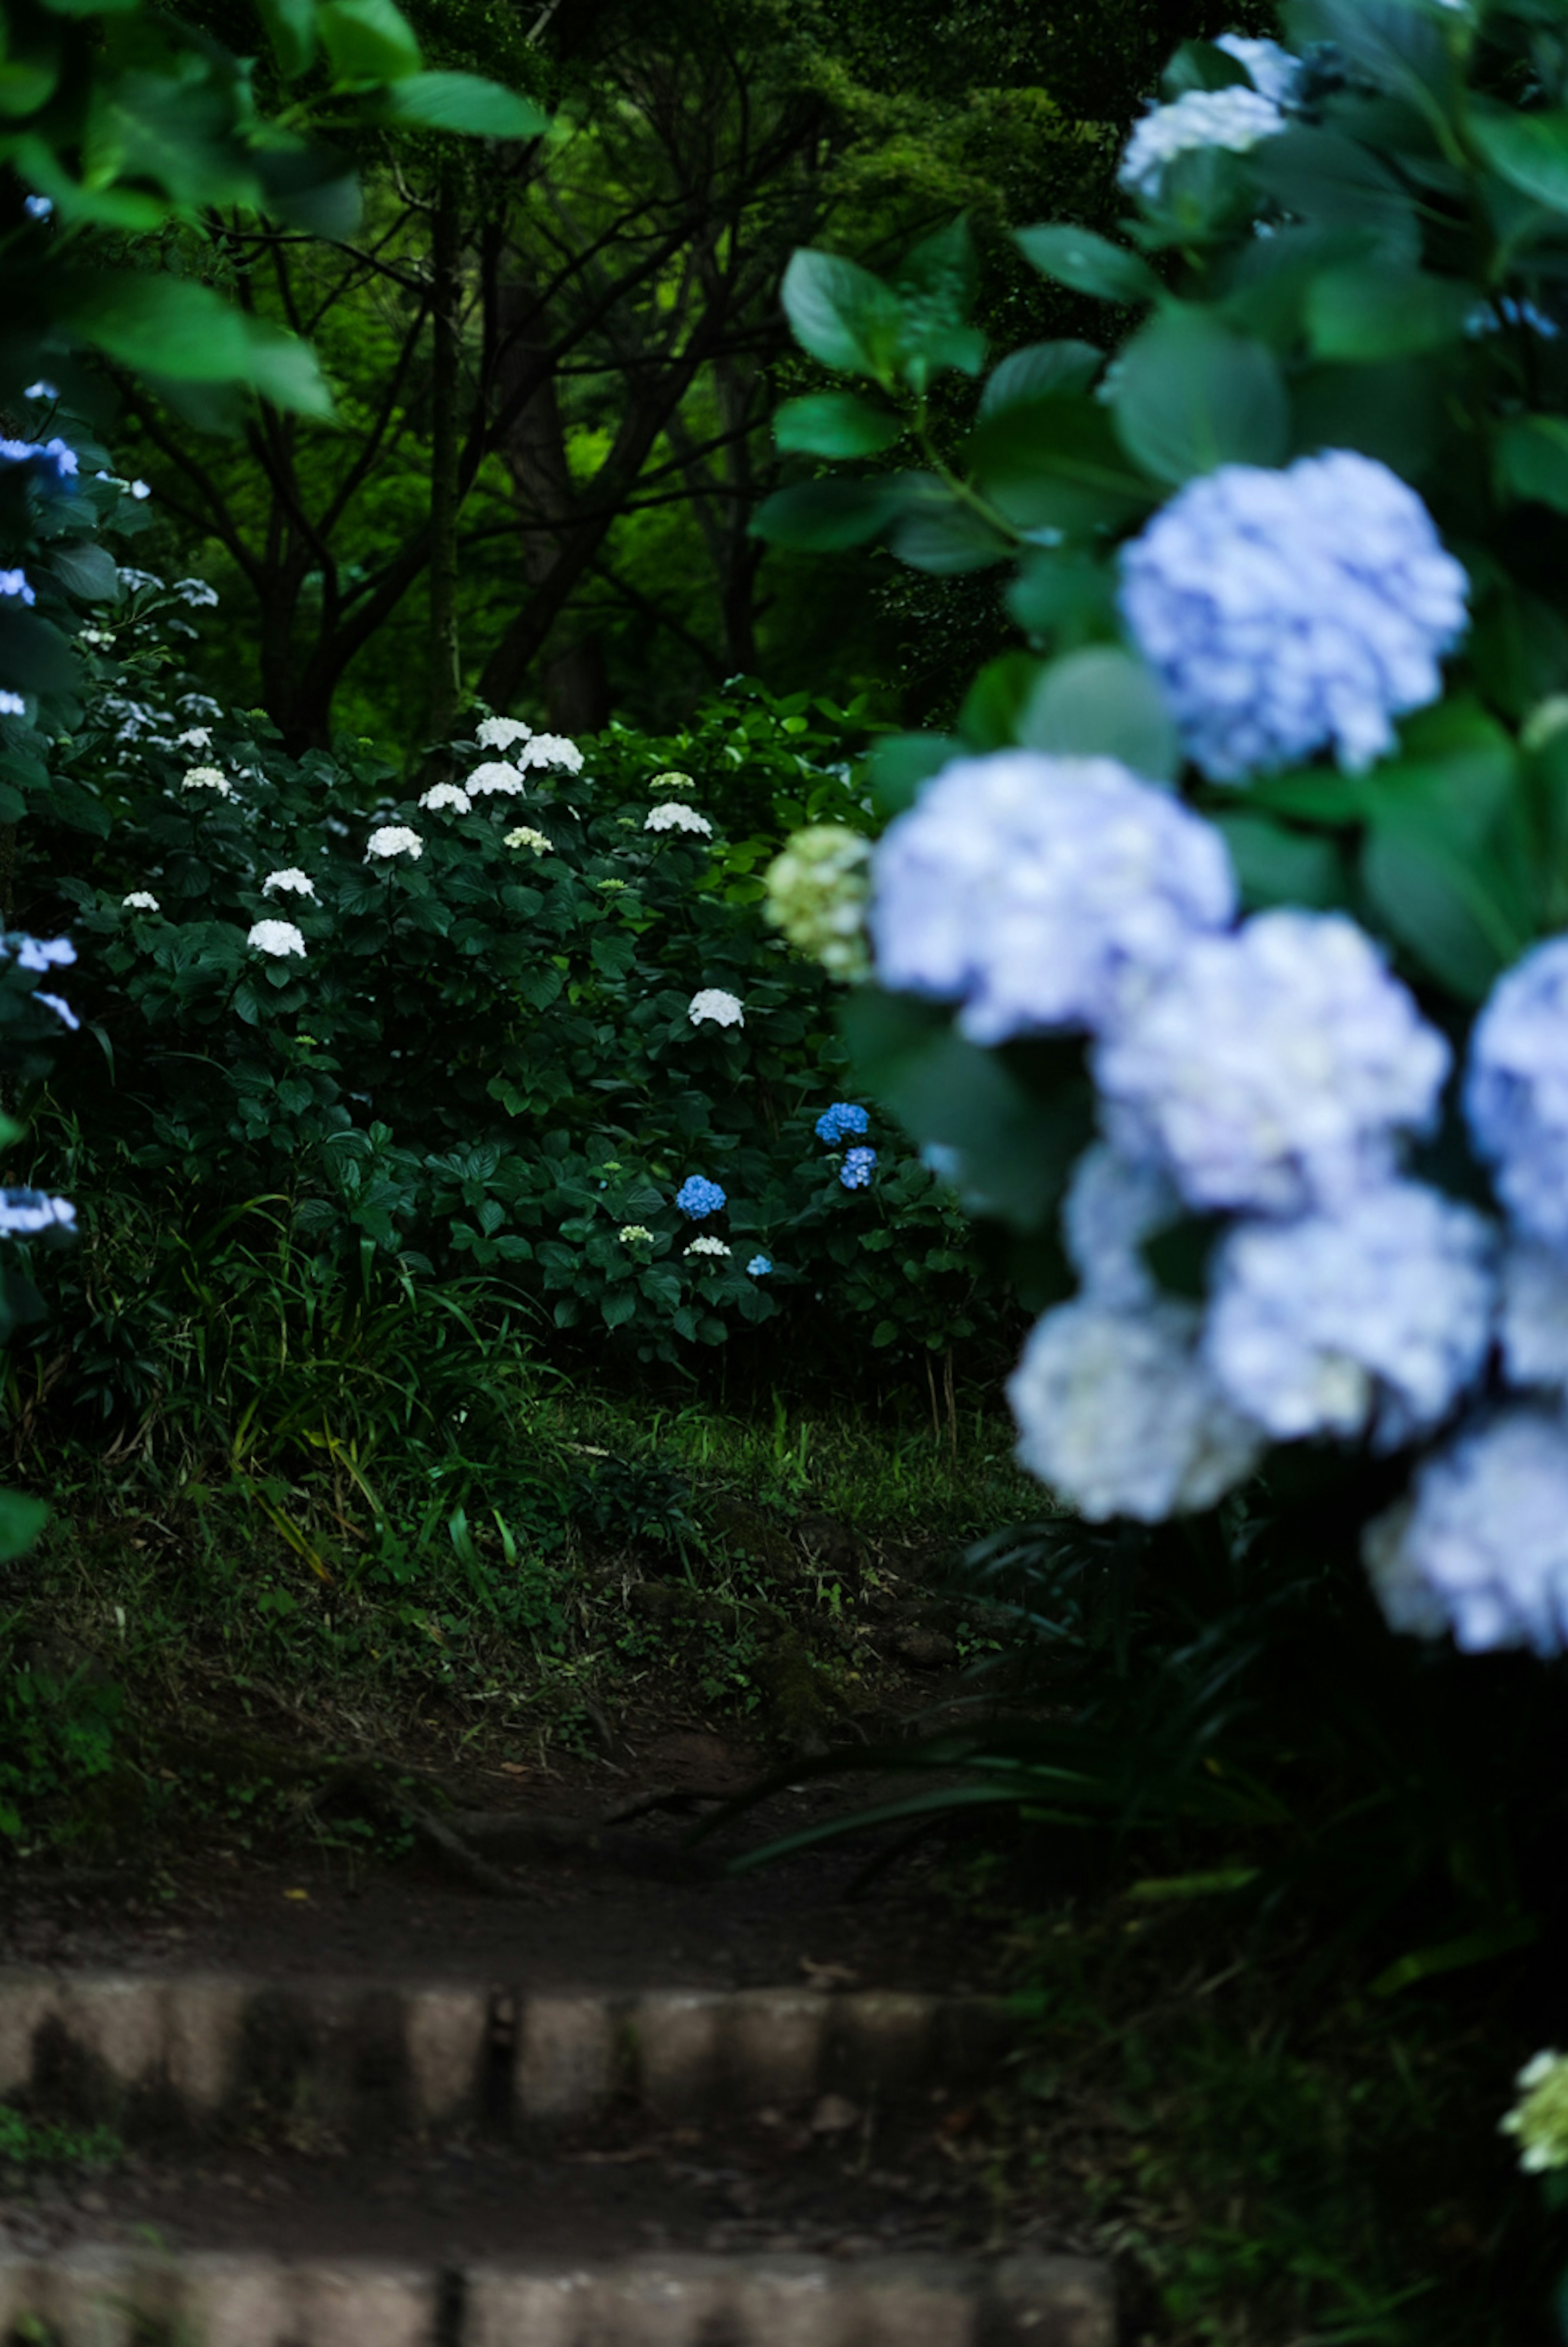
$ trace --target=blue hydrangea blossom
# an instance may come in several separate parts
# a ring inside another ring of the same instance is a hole
[[[1200,1316],[1197,1307],[1166,1299],[1133,1313],[1112,1310],[1083,1297],[1047,1313],[1034,1327],[1006,1390],[1021,1434],[1016,1452],[1023,1465],[1092,1522],[1125,1515],[1145,1522],[1210,1506],[1252,1471],[1262,1448],[1261,1431],[1234,1410],[1214,1381],[1196,1349]]]
[[[1370,1429],[1374,1448],[1388,1450],[1440,1424],[1481,1375],[1490,1344],[1495,1298],[1494,1234],[1481,1214],[1419,1184],[1403,1181],[1379,1185],[1352,1199],[1341,1212],[1275,1224],[1247,1221],[1233,1226],[1217,1250],[1203,1344],[1205,1358],[1232,1403],[1281,1441],[1325,1433],[1353,1438]]]
[[[748,1275],[754,1278],[763,1277],[770,1274],[773,1268],[771,1260],[767,1255],[759,1253],[752,1257],[745,1266]]]
[[[851,1190],[870,1186],[877,1161],[877,1151],[868,1147],[857,1147],[848,1151],[839,1176],[841,1185]]]
[[[1135,123],[1118,170],[1119,182],[1135,195],[1157,200],[1167,164],[1189,151],[1217,148],[1243,153],[1287,127],[1279,107],[1257,89],[1236,85],[1218,90],[1187,90],[1171,104],[1156,108]]]
[[[1418,1469],[1410,1495],[1367,1527],[1362,1548],[1374,1591],[1393,1628],[1429,1637],[1451,1629],[1461,1650],[1476,1653],[1524,1645],[1544,1659],[1568,1648],[1568,1422],[1558,1409],[1522,1404],[1501,1409],[1427,1458]]]
[[[1078,1161],[1063,1204],[1062,1224],[1065,1250],[1087,1296],[1099,1304],[1118,1311],[1136,1310],[1156,1299],[1156,1284],[1140,1251],[1145,1242],[1178,1219],[1183,1212],[1182,1201],[1164,1167],[1151,1158],[1128,1159],[1105,1143],[1097,1143]]]
[[[1057,758],[1015,749],[949,765],[927,785],[916,805],[890,825],[875,851],[870,922],[881,981],[892,989],[961,1002],[960,1028],[978,1043],[1055,1029],[1098,1028],[1170,964],[1193,930],[1222,928],[1234,917],[1236,883],[1218,831],[1112,760]]]
[[[1357,452],[1329,451],[1278,470],[1230,464],[1187,484],[1122,553],[1121,610],[1132,636],[1161,682],[1188,752],[1209,778],[1232,784],[1331,749],[1342,768],[1359,772],[1393,746],[1393,717],[1432,702],[1442,693],[1441,661],[1466,628],[1467,574],[1444,549],[1420,497],[1385,466]]]
[[[1523,1235],[1568,1253],[1568,937],[1558,937],[1533,949],[1499,980],[1471,1030],[1464,1097],[1466,1116],[1476,1151],[1492,1167],[1494,1189]]]
[[[814,1127],[816,1136],[830,1147],[835,1146],[849,1134],[861,1135],[869,1132],[869,1116],[865,1107],[854,1103],[834,1102],[819,1116]]]
[[[1232,57],[1247,74],[1254,88],[1282,109],[1290,107],[1299,97],[1304,76],[1303,63],[1272,38],[1251,38],[1235,32],[1218,36],[1213,46]]]
[[[1281,908],[1257,915],[1232,936],[1195,938],[1166,981],[1095,1048],[1095,1063],[1109,1137],[1128,1157],[1152,1156],[1168,1168],[1184,1197],[1193,1207],[1288,1214],[1336,1205],[1390,1169],[1397,1133],[1429,1129],[1451,1056],[1444,1038],[1422,1020],[1409,991],[1388,972],[1371,941],[1348,917]]]
[[[33,1236],[53,1228],[74,1230],[76,1223],[76,1206],[69,1201],[32,1188],[10,1188],[0,1190],[0,1237]]]
[[[726,1193],[718,1184],[702,1176],[693,1174],[685,1181],[677,1194],[675,1202],[678,1210],[690,1219],[699,1220],[722,1210],[727,1203]]]

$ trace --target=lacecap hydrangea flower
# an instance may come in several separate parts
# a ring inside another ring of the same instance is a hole
[[[482,720],[476,728],[475,738],[480,747],[504,752],[518,742],[527,742],[532,736],[533,728],[522,721],[504,716],[492,716]]]
[[[1408,989],[1389,973],[1370,940],[1348,917],[1281,908],[1257,914],[1234,935],[1193,938],[1164,983],[1095,1047],[1094,1064],[1110,1138],[1130,1157],[1152,1156],[1167,1168],[1188,1204],[1285,1215],[1337,1204],[1389,1170],[1398,1133],[1430,1129],[1451,1061],[1448,1044],[1421,1017]]]
[[[830,1147],[834,1147],[848,1135],[861,1135],[869,1132],[869,1115],[865,1108],[860,1104],[840,1102],[830,1104],[816,1120],[814,1131],[818,1138]]]
[[[75,1229],[76,1211],[72,1202],[32,1188],[7,1188],[0,1191],[0,1237],[31,1237],[51,1229]]]
[[[408,826],[389,825],[379,827],[372,832],[367,841],[365,860],[387,860],[404,856],[416,862],[423,854],[423,843],[418,835]]]
[[[284,867],[270,873],[262,883],[261,892],[264,896],[294,895],[314,898],[316,895],[315,884],[303,870],[298,867]]]
[[[1217,1252],[1203,1339],[1204,1358],[1231,1403],[1280,1441],[1323,1434],[1354,1438],[1370,1428],[1374,1449],[1388,1450],[1437,1427],[1481,1376],[1491,1340],[1495,1294],[1493,1232],[1480,1214],[1417,1183],[1398,1180],[1369,1188],[1335,1213],[1280,1223],[1244,1221],[1231,1227]]]
[[[870,925],[880,979],[889,989],[961,1002],[960,1027],[972,1040],[990,1044],[1018,1034],[1104,1025],[1173,963],[1195,929],[1223,928],[1235,914],[1236,885],[1223,839],[1215,828],[1109,758],[1059,758],[1014,750],[954,762],[926,785],[915,805],[891,823],[874,852]]]
[[[1118,182],[1135,194],[1154,201],[1158,198],[1166,167],[1178,157],[1195,150],[1217,148],[1243,153],[1287,127],[1279,107],[1257,89],[1237,85],[1217,90],[1188,90],[1172,103],[1155,108],[1135,124],[1118,169]]]
[[[765,917],[799,952],[817,961],[832,976],[852,983],[869,975],[870,960],[865,937],[865,914],[870,894],[871,842],[845,826],[821,824],[796,832],[765,872]]]
[[[515,827],[504,835],[504,846],[514,850],[528,849],[537,856],[554,853],[553,845],[547,836],[536,828],[527,825]]]
[[[177,746],[199,750],[209,749],[211,744],[211,729],[206,725],[194,725],[181,732],[175,736]]]
[[[157,897],[144,889],[128,893],[122,900],[122,907],[128,910],[154,913],[159,912],[160,907]]]
[[[483,763],[466,778],[466,795],[472,800],[494,794],[507,796],[522,794],[526,790],[523,776],[515,767],[500,761],[492,760]]]
[[[1420,497],[1380,462],[1355,452],[1329,451],[1278,470],[1229,464],[1188,483],[1121,553],[1121,609],[1132,636],[1162,685],[1188,753],[1211,780],[1236,783],[1331,748],[1340,767],[1358,772],[1393,746],[1393,717],[1435,701],[1442,692],[1441,659],[1465,631],[1468,577],[1445,550]]]
[[[853,1147],[847,1153],[839,1175],[840,1185],[850,1190],[870,1186],[877,1162],[877,1152],[872,1147]]]
[[[219,769],[209,766],[189,768],[182,777],[181,788],[186,791],[210,790],[226,798],[233,795],[231,784]]]
[[[1568,2167],[1568,2058],[1552,2048],[1538,2052],[1518,2073],[1515,2082],[1520,2099],[1500,2123],[1500,2131],[1515,2137],[1520,2145],[1519,2166],[1526,2173],[1540,2173]]]
[[[468,793],[460,786],[450,783],[433,784],[421,794],[417,804],[423,810],[437,812],[449,809],[460,815],[471,812],[471,801]]]
[[[715,1236],[700,1235],[695,1239],[685,1248],[684,1253],[686,1256],[728,1257],[732,1254],[729,1245]]]
[[[1210,1506],[1251,1471],[1263,1448],[1261,1431],[1232,1409],[1207,1369],[1196,1347],[1201,1315],[1196,1307],[1166,1299],[1135,1312],[1116,1311],[1083,1297],[1047,1313],[1034,1327],[1006,1390],[1021,1434],[1016,1453],[1024,1467],[1091,1522],[1125,1515],[1147,1522]]]
[[[747,1274],[753,1278],[760,1278],[770,1274],[773,1267],[771,1260],[768,1255],[759,1253],[752,1257],[745,1266]]]
[[[1568,1253],[1568,937],[1558,937],[1536,948],[1500,979],[1472,1029],[1464,1091],[1465,1113],[1475,1149],[1492,1169],[1495,1191],[1522,1234]]]
[[[1546,1658],[1568,1647],[1568,1423],[1560,1409],[1525,1402],[1503,1406],[1420,1461],[1409,1495],[1366,1527],[1362,1548],[1374,1592],[1393,1628],[1431,1638],[1449,1628],[1461,1650],[1473,1653],[1522,1645]]]
[[[690,1175],[677,1193],[675,1202],[677,1209],[690,1219],[699,1220],[722,1210],[726,1204],[726,1194],[718,1184],[699,1175]]]
[[[712,837],[712,825],[706,817],[685,803],[670,801],[654,806],[646,816],[642,828],[646,831],[660,833],[677,830],[706,837]]]
[[[294,924],[276,919],[263,919],[254,924],[247,934],[247,946],[275,958],[293,956],[305,957],[306,948],[302,934]]]
[[[694,1026],[705,1022],[715,1023],[722,1027],[745,1025],[743,1006],[736,995],[720,989],[704,989],[694,994],[688,1006],[687,1018]]]

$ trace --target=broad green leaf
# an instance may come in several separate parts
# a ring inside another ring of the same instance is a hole
[[[1251,86],[1249,74],[1240,61],[1206,40],[1195,39],[1183,42],[1162,74],[1162,89],[1168,99],[1174,99],[1189,91]]]
[[[978,259],[967,219],[962,217],[917,244],[901,265],[895,288],[902,307],[899,355],[901,370],[912,388],[921,393],[934,375],[951,366],[971,375],[978,374],[984,361],[985,336],[970,320],[978,284]]]
[[[1324,910],[1344,906],[1347,900],[1346,877],[1339,846],[1329,838],[1292,830],[1256,815],[1222,813],[1209,818],[1227,840],[1245,906],[1253,908],[1282,904],[1303,905]]]
[[[293,149],[267,149],[255,157],[266,210],[273,218],[327,240],[345,240],[355,234],[362,217],[362,201],[358,178],[339,152],[320,145],[302,145]]]
[[[920,733],[908,733],[883,737],[875,743],[869,761],[869,776],[873,804],[883,819],[891,819],[914,803],[921,784],[962,753],[962,745],[952,736]]]
[[[117,567],[104,547],[87,541],[56,546],[49,550],[48,569],[66,591],[85,601],[117,601],[121,591]]]
[[[1492,168],[1512,186],[1558,213],[1568,212],[1568,111],[1561,108],[1526,112],[1513,108],[1501,108],[1472,110],[1470,122],[1471,136]]]
[[[1425,821],[1391,818],[1379,822],[1368,835],[1360,863],[1360,882],[1390,931],[1424,969],[1463,1001],[1482,1001],[1501,971],[1519,957],[1530,941],[1528,928],[1507,901],[1509,892],[1491,862],[1470,846],[1445,838]]]
[[[1027,653],[1013,650],[986,663],[971,686],[958,714],[958,728],[967,747],[988,751],[1016,745],[1021,739],[1019,729],[1025,710],[1044,674],[1041,662]]]
[[[219,86],[188,85],[166,75],[133,70],[97,84],[91,94],[82,152],[82,178],[87,188],[102,190],[125,180],[153,183],[178,205],[254,204],[260,188],[255,163],[235,135],[229,102]]]
[[[750,534],[795,550],[836,551],[864,543],[885,529],[900,505],[899,476],[888,475],[868,480],[835,479],[807,482],[776,492],[760,505],[749,524]]]
[[[1074,537],[1123,525],[1147,511],[1157,500],[1156,489],[1129,463],[1108,410],[1098,401],[1057,395],[1012,406],[979,423],[965,446],[965,461],[989,500],[1011,525],[1023,532],[1048,531]]]
[[[1018,404],[1054,395],[1075,395],[1086,392],[1104,362],[1104,354],[1095,346],[1080,341],[1060,340],[1030,344],[1002,360],[985,382],[978,413],[983,419]]]
[[[892,411],[876,407],[850,392],[825,391],[788,401],[776,412],[773,421],[776,444],[781,449],[836,457],[865,456],[883,452],[908,429],[904,420]]]
[[[950,576],[983,569],[1005,559],[1013,549],[1014,540],[998,529],[935,476],[912,474],[902,477],[903,493],[889,529],[889,545],[898,559],[936,575]]]
[[[223,301],[214,291],[193,282],[145,271],[78,277],[61,288],[58,313],[68,333],[120,363],[172,384],[235,382],[250,385],[276,405],[325,417],[331,413],[331,399],[313,351],[306,344]]]
[[[1052,639],[1064,650],[1077,642],[1113,635],[1115,628],[1115,573],[1111,565],[1086,553],[1028,548],[1004,600],[1013,621],[1032,637]]]
[[[1297,125],[1262,142],[1250,153],[1249,165],[1253,180],[1295,218],[1328,229],[1346,229],[1374,237],[1385,255],[1413,261],[1420,253],[1420,233],[1415,206],[1409,193],[1365,145],[1332,129]]]
[[[318,44],[315,0],[257,0],[279,67],[286,78],[293,78],[307,71],[314,59]]]
[[[1227,332],[1198,311],[1172,309],[1158,317],[1128,345],[1116,373],[1113,406],[1118,433],[1129,454],[1157,479],[1176,484],[1230,462],[1268,466],[1279,463],[1289,443],[1289,405],[1282,376],[1271,354],[1260,345]]]
[[[1514,498],[1545,504],[1561,512],[1568,512],[1568,420],[1556,415],[1529,415],[1506,421],[1498,428],[1493,444],[1493,474],[1499,493]]]
[[[0,118],[24,118],[36,113],[51,98],[60,76],[57,58],[35,56],[6,58],[0,62]]]
[[[1044,276],[1079,292],[1118,303],[1143,304],[1157,299],[1162,290],[1159,281],[1142,257],[1089,231],[1067,225],[1044,224],[1017,231],[1014,240],[1028,261]]]
[[[548,114],[529,99],[480,76],[460,71],[435,71],[418,74],[392,84],[374,110],[380,119],[478,137],[513,140],[530,139],[546,135],[552,127]]]
[[[15,1491],[0,1490],[0,1562],[8,1562],[23,1554],[35,1544],[49,1519],[49,1509],[44,1501]]]
[[[1480,297],[1478,290],[1459,281],[1425,274],[1383,261],[1371,261],[1327,270],[1313,284],[1306,304],[1307,327],[1314,354],[1327,360],[1363,361],[1408,357],[1436,351],[1461,341]]]
[[[1025,745],[1064,757],[1105,757],[1115,759],[1144,779],[1169,784],[1182,764],[1176,727],[1155,679],[1137,659],[1117,645],[1095,645],[1068,653],[1053,662],[1039,679],[1021,715],[1016,739]]]
[[[803,249],[793,253],[782,281],[781,298],[793,332],[801,347],[825,364],[845,372],[869,374],[883,382],[891,381],[903,324],[903,307],[893,290],[858,264],[836,255]]]
[[[334,414],[332,397],[312,345],[247,314],[248,364],[246,379],[258,395],[280,409],[326,419]]]
[[[356,82],[393,82],[420,74],[423,59],[414,31],[393,0],[322,0],[316,11],[317,29],[339,80]]]
[[[1304,46],[1322,41],[1335,45],[1346,59],[1383,89],[1414,106],[1430,123],[1446,117],[1456,75],[1440,9],[1429,0],[1290,0],[1283,14],[1288,45],[1298,54]]]

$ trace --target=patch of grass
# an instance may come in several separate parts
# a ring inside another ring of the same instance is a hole
[[[102,2125],[83,2128],[40,2123],[31,2119],[12,2106],[0,2101],[0,2164],[21,2169],[100,2167],[111,2165],[124,2156],[124,2143],[113,2130]]]

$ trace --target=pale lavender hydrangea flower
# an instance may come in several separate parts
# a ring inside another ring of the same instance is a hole
[[[1245,1221],[1230,1229],[1217,1253],[1203,1355],[1230,1401],[1281,1441],[1326,1433],[1352,1438],[1370,1429],[1374,1449],[1390,1450],[1438,1425],[1481,1374],[1491,1337],[1495,1290],[1493,1232],[1481,1214],[1417,1183],[1402,1181],[1378,1185],[1351,1199],[1342,1211],[1278,1224]]]
[[[1055,1308],[1037,1322],[1006,1390],[1020,1433],[1018,1459],[1062,1500],[1093,1522],[1121,1515],[1149,1522],[1210,1506],[1251,1471],[1261,1451],[1260,1431],[1233,1409],[1205,1367],[1196,1345],[1201,1315],[1195,1307],[1166,1300],[1135,1312],[1115,1311],[1085,1297]]]
[[[1392,717],[1434,702],[1442,692],[1441,658],[1464,633],[1468,577],[1444,548],[1420,497],[1380,462],[1355,452],[1331,451],[1277,470],[1228,464],[1186,485],[1122,553],[1121,610],[1135,641],[1161,682],[1190,755],[1212,780],[1235,783],[1331,748],[1341,768],[1360,771],[1394,744]]]
[[[74,1230],[77,1213],[72,1201],[29,1188],[0,1189],[0,1237],[29,1237],[53,1228]]]
[[[1410,1495],[1367,1526],[1362,1547],[1375,1593],[1392,1627],[1431,1638],[1451,1629],[1461,1650],[1472,1653],[1524,1645],[1544,1659],[1568,1646],[1568,1423],[1559,1410],[1522,1404],[1502,1409],[1426,1458],[1417,1471]]]
[[[305,957],[306,948],[302,934],[294,924],[278,919],[262,919],[253,925],[248,934],[246,943],[249,947],[272,958]]]
[[[1287,127],[1278,106],[1257,89],[1237,85],[1217,90],[1189,90],[1172,103],[1154,108],[1135,125],[1118,171],[1118,181],[1135,194],[1153,201],[1158,198],[1166,169],[1177,157],[1195,150],[1217,148],[1243,153]]]
[[[1135,1311],[1156,1299],[1157,1286],[1140,1251],[1145,1242],[1179,1219],[1184,1210],[1178,1193],[1162,1165],[1151,1159],[1127,1159],[1103,1142],[1093,1146],[1077,1163],[1064,1202],[1062,1220],[1064,1248],[1087,1296],[1096,1303],[1116,1311]]]
[[[1509,1247],[1502,1265],[1499,1333],[1503,1373],[1510,1385],[1525,1388],[1568,1389],[1568,1260],[1554,1250],[1526,1240]]]
[[[1500,979],[1472,1029],[1464,1094],[1465,1113],[1477,1153],[1492,1166],[1494,1189],[1523,1235],[1568,1253],[1568,937],[1558,937],[1536,948]]]
[[[1443,1037],[1423,1020],[1409,990],[1388,972],[1370,940],[1348,917],[1280,908],[1256,915],[1235,935],[1194,938],[1168,979],[1098,1045],[1094,1061],[1111,1139],[1129,1156],[1152,1155],[1167,1166],[1189,1205],[1284,1214],[1335,1206],[1390,1168],[1396,1133],[1430,1128],[1451,1056]]]
[[[21,694],[10,689],[2,689],[0,692],[0,715],[21,717],[25,715],[25,702]]]
[[[704,989],[694,994],[688,1006],[687,1018],[695,1025],[708,1021],[722,1027],[745,1025],[743,1005],[734,994],[720,989]]]
[[[1109,758],[1061,758],[1014,749],[951,764],[927,784],[916,805],[891,824],[874,851],[869,924],[881,981],[890,988],[962,1003],[959,1025],[973,1040],[989,1044],[1016,1034],[1101,1025],[1174,960],[1194,930],[1222,927],[1234,916],[1235,884],[1224,842],[1217,831]]]

